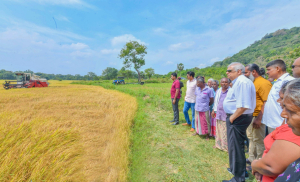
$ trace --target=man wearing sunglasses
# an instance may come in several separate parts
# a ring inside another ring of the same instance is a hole
[[[241,63],[235,62],[229,65],[226,72],[228,78],[232,81],[233,85],[231,89],[229,89],[226,98],[224,99],[223,106],[225,112],[227,116],[226,121],[227,132],[228,148],[229,157],[230,169],[227,169],[235,176],[230,180],[223,180],[223,182],[245,182],[246,172],[246,161],[244,147],[244,142],[246,138],[246,131],[249,125],[251,124],[254,110],[256,106],[256,92],[255,87],[252,81],[243,75],[245,72],[245,67]]]
[[[293,76],[296,78],[300,78],[300,57],[298,58],[297,58],[294,62],[292,66]]]

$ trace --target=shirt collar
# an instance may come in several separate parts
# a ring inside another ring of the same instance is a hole
[[[289,73],[286,73],[284,74],[280,77],[276,80],[279,81],[277,80],[282,80],[286,77],[289,76]]]

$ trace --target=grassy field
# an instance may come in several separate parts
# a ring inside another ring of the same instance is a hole
[[[0,139],[0,181],[30,181],[34,182],[47,181],[125,181],[128,173],[128,161],[130,128],[137,109],[137,102],[135,98],[119,92],[110,90],[106,90],[100,87],[81,85],[70,85],[68,81],[50,81],[50,87],[46,88],[18,89],[5,90],[1,87],[0,92],[0,128],[1,132]]]
[[[179,125],[175,126],[171,125],[169,121],[172,119],[172,109],[169,92],[171,84],[168,83],[137,85],[119,85],[115,86],[110,83],[88,82],[77,82],[80,84],[97,85],[109,89],[118,90],[136,97],[139,105],[137,115],[134,120],[131,139],[132,144],[130,156],[130,171],[128,177],[128,181],[132,182],[151,181],[203,181],[207,182],[218,181],[225,179],[229,180],[232,176],[227,172],[228,162],[228,153],[213,148],[214,142],[214,138],[207,142],[204,137],[191,135],[190,128]],[[180,112],[180,122],[184,123],[185,121],[182,111]],[[179,109],[182,110],[184,101],[180,99]],[[255,181],[252,176],[248,181]],[[183,89],[183,96],[185,93],[185,89]]]

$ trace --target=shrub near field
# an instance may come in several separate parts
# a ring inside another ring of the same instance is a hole
[[[137,104],[136,99],[126,94],[120,93],[116,91],[106,90],[100,87],[76,85],[69,85],[69,81],[50,81],[50,87],[46,88],[18,89],[5,90],[1,87],[0,92],[0,181],[112,181],[125,181],[128,170],[128,160],[130,127],[137,108]]]

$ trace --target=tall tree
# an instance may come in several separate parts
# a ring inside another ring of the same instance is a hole
[[[181,71],[185,68],[184,67],[183,63],[179,63],[178,65],[177,63],[177,68],[180,72]]]
[[[126,68],[128,68],[132,66],[136,71],[138,75],[138,82],[141,82],[141,78],[140,69],[144,64],[145,66],[145,61],[144,57],[147,53],[146,51],[147,47],[145,45],[141,44],[140,44],[136,41],[129,41],[131,42],[127,42],[123,49],[120,51],[119,58],[122,59],[124,58],[125,59],[123,63]]]
[[[102,73],[103,79],[108,80],[113,79],[117,77],[118,71],[116,68],[107,67],[106,69],[102,71]]]
[[[155,74],[154,69],[152,68],[147,68],[149,69],[145,69],[145,73],[149,79]]]

